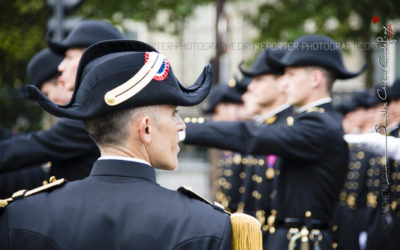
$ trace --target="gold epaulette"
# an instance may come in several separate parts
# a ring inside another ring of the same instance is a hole
[[[262,250],[262,238],[261,225],[259,221],[255,218],[249,215],[241,213],[234,213],[232,214],[224,209],[222,205],[216,202],[213,203],[196,193],[189,187],[184,187],[182,186],[178,188],[178,191],[192,198],[194,198],[204,202],[212,206],[217,209],[229,214],[232,226],[232,242],[233,250]]]
[[[277,116],[275,115],[273,116],[268,118],[263,122],[266,124],[272,124],[277,120]]]
[[[324,113],[325,111],[325,109],[324,108],[312,107],[307,109],[307,113],[314,112]]]
[[[37,188],[30,190],[20,190],[14,193],[13,194],[11,198],[0,200],[0,208],[4,208],[10,203],[15,200],[25,197],[33,195],[40,192],[45,191],[64,184],[68,181],[63,178],[58,180],[53,176],[51,177],[50,178],[49,183],[41,186]]]

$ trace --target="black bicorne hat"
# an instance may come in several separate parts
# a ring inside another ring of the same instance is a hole
[[[368,89],[354,94],[353,99],[357,104],[360,107],[368,108],[373,107],[381,103],[383,103],[383,100],[380,99],[377,94],[377,87],[373,87],[375,88]]]
[[[387,95],[388,101],[396,100],[400,99],[400,78],[398,78],[391,86],[387,88]]]
[[[208,100],[208,104],[207,108],[203,109],[203,112],[207,113],[211,113],[214,112],[216,106],[221,103],[242,103],[242,99],[241,98],[244,92],[245,92],[245,88],[244,90],[241,85],[235,84],[236,85],[230,84],[221,83],[212,87]]]
[[[83,120],[98,117],[114,111],[142,106],[166,104],[180,106],[190,106],[198,104],[208,95],[212,80],[212,66],[206,66],[198,79],[191,87],[187,88],[181,85],[175,76],[167,59],[148,44],[139,41],[125,40],[111,40],[98,43],[88,48],[84,53],[78,67],[76,85],[71,101],[65,105],[56,105],[40,92],[38,88],[32,85],[26,87],[29,97],[37,101],[46,111],[56,116]]]
[[[249,77],[253,77],[265,74],[273,74],[277,75],[282,74],[284,73],[284,69],[281,67],[274,64],[269,64],[268,61],[268,57],[272,56],[278,58],[278,59],[282,57],[286,53],[287,49],[287,48],[282,46],[279,46],[275,47],[271,47],[264,50],[259,54],[251,68],[248,70],[243,69],[243,61],[239,66],[240,71],[243,75]]]
[[[343,64],[341,49],[333,40],[325,36],[315,35],[304,35],[297,39],[289,49],[289,51],[280,59],[273,56],[268,57],[268,64],[283,68],[288,67],[317,66],[324,68],[332,72],[337,79],[349,79],[357,76],[363,72],[366,68],[366,64],[364,64],[360,70],[354,73],[347,71]]]
[[[338,104],[334,106],[335,109],[343,115],[345,115],[350,112],[358,108],[359,107],[357,103],[353,100],[348,100],[350,101],[343,101]]]
[[[63,59],[63,57],[53,53],[47,48],[37,53],[29,62],[27,68],[27,72],[30,79],[30,83],[40,88],[44,82],[45,82],[56,76],[58,73],[58,66]]]
[[[46,40],[49,47],[53,52],[63,56],[68,48],[86,48],[96,43],[101,41],[119,39],[123,39],[123,35],[112,25],[108,23],[103,21],[91,20],[86,20],[81,22],[73,28],[66,38],[60,42],[52,41],[50,37],[52,33],[48,32],[46,36]]]

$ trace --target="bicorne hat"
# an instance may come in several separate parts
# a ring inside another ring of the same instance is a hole
[[[58,73],[58,66],[63,59],[63,57],[53,53],[47,48],[37,53],[29,62],[27,68],[27,72],[30,79],[30,83],[40,88],[44,82],[45,82],[56,76]]]
[[[350,72],[344,67],[341,50],[337,43],[325,36],[315,35],[304,35],[297,39],[281,59],[270,55],[267,59],[269,64],[274,66],[283,68],[288,67],[317,66],[324,68],[333,73],[335,78],[340,79],[349,79],[357,76],[363,72],[366,68],[366,64],[365,63],[358,72]]]
[[[101,41],[119,39],[123,39],[123,35],[112,25],[108,23],[103,21],[91,20],[86,20],[79,23],[71,31],[65,39],[59,42],[52,41],[50,37],[53,32],[48,32],[46,36],[46,40],[49,48],[55,53],[60,55],[64,55],[67,49],[74,48],[86,48],[96,43]]]
[[[206,66],[197,81],[191,87],[183,87],[175,76],[167,59],[150,45],[139,41],[125,40],[111,40],[98,43],[88,48],[84,53],[80,61],[77,72],[75,88],[70,102],[65,105],[54,104],[33,85],[27,85],[26,89],[29,96],[36,101],[47,111],[56,116],[83,120],[98,117],[119,110],[143,106],[164,104],[180,106],[190,106],[200,103],[208,95],[212,80],[212,66]]]
[[[254,63],[249,70],[243,69],[243,61],[239,66],[240,71],[243,75],[249,77],[253,77],[265,74],[274,74],[276,75],[283,74],[284,70],[281,66],[276,66],[276,64],[272,64],[268,63],[268,57],[281,58],[287,52],[287,48],[282,46],[277,46],[275,47],[270,47],[264,50],[259,54]]]
[[[400,78],[398,78],[391,86],[387,88],[387,95],[388,101],[396,100],[400,99]],[[380,95],[383,96],[384,96],[384,94]]]

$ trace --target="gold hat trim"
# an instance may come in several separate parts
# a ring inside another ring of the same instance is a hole
[[[148,85],[161,67],[165,57],[164,55],[154,52],[150,52],[148,61],[142,67],[134,76],[124,83],[113,89],[107,92],[104,97],[106,104],[110,106],[114,106],[119,104],[125,101],[135,95]]]

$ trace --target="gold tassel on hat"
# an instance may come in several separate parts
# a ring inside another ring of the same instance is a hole
[[[233,250],[262,250],[262,238],[261,225],[257,219],[251,216],[241,213],[235,213],[230,216],[231,220],[232,228],[232,242]]]

